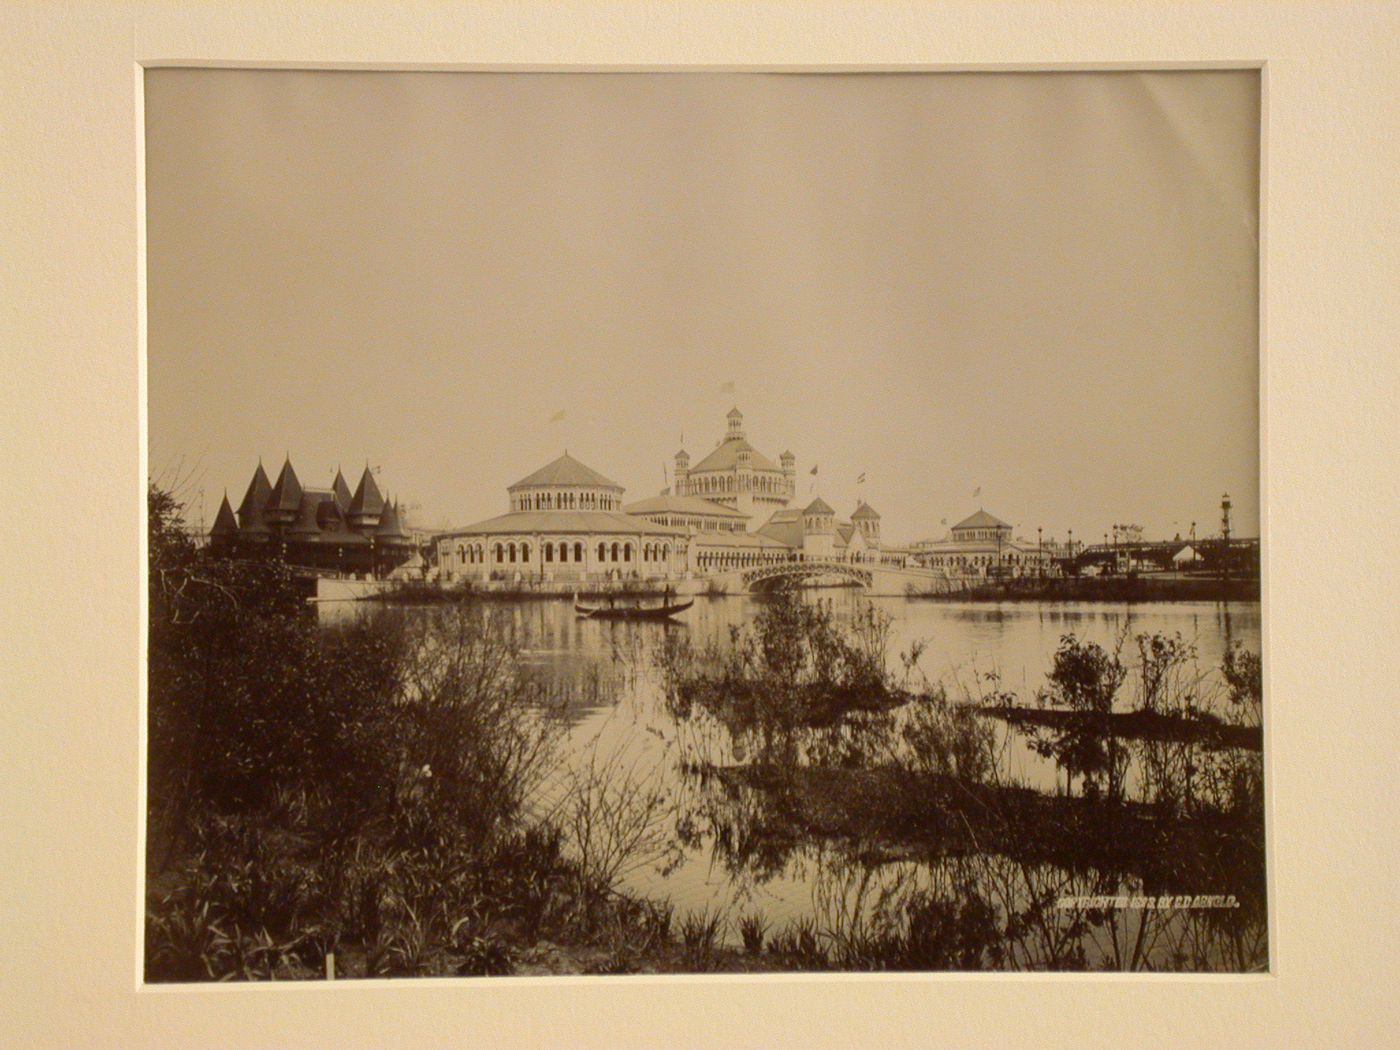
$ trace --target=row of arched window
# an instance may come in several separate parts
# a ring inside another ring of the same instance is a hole
[[[517,511],[546,510],[601,510],[610,511],[620,509],[620,501],[617,497],[602,493],[584,491],[580,492],[552,492],[526,493],[515,496],[513,500],[513,509]]]
[[[933,557],[929,562],[932,567],[979,568],[1001,565],[1014,566],[1024,563],[1034,564],[1037,559],[1015,552],[1005,552],[999,557],[993,554],[971,555],[941,555]]]
[[[740,486],[740,477],[736,474],[703,474],[688,478],[685,494],[706,495],[720,493],[732,493],[740,491],[750,491],[764,494],[781,495],[789,495],[792,487],[787,478],[770,474],[758,474],[748,477],[749,485]]]
[[[583,541],[572,542],[546,542],[542,544],[542,554],[545,563],[583,563],[585,552]],[[497,542],[489,550],[493,564],[529,563],[531,559],[531,545],[527,542]],[[600,542],[596,549],[596,562],[601,563],[631,563],[638,549],[632,542]],[[459,563],[466,565],[486,563],[488,548],[483,544],[458,544],[456,553]],[[644,562],[669,562],[673,550],[669,543],[644,543],[639,549]]]
[[[657,516],[647,515],[648,519],[655,523],[671,527],[690,527],[698,531],[721,532],[741,532],[746,531],[743,520],[716,519],[698,515],[681,515],[670,514]]]
[[[776,550],[736,551],[714,551],[702,550],[697,557],[697,566],[700,571],[722,570],[801,560],[796,552]]]
[[[584,557],[584,546],[582,542],[576,542],[571,545],[567,542],[553,543],[547,542],[543,545],[545,561],[566,563],[570,561],[570,554],[572,550],[573,562],[582,562]]]
[[[972,540],[988,540],[995,539],[999,536],[1004,539],[1009,538],[1011,529],[1007,528],[995,528],[991,529],[966,529],[954,530],[953,535],[954,540],[964,542]]]

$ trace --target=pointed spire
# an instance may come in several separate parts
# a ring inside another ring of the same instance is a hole
[[[384,501],[367,463],[362,476],[348,507],[347,514],[351,517],[375,517],[383,513]]]
[[[261,462],[260,458],[255,472],[237,512],[240,521],[245,528],[251,524],[249,518],[260,519],[261,512],[266,507],[272,488]]]
[[[375,534],[378,539],[407,539],[407,534],[402,530],[397,501],[386,505]]]
[[[319,537],[321,530],[318,520],[317,512],[320,501],[314,495],[306,494],[302,498],[296,520],[288,531],[288,535],[293,536],[303,542],[313,541]]]
[[[353,496],[338,464],[332,489],[337,510],[343,515],[347,513]]]
[[[214,523],[210,532],[211,537],[224,537],[236,534],[238,530],[237,522],[225,491]]]
[[[269,496],[266,509],[276,513],[294,514],[300,508],[303,491],[288,456],[276,482]]]

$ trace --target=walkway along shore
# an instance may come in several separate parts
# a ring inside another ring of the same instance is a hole
[[[517,601],[579,597],[588,598],[659,599],[680,596],[718,596],[747,593],[702,577],[673,581],[627,580],[604,583],[581,581],[497,581],[469,586],[417,580],[364,580],[324,578],[317,581],[315,602],[370,600],[414,604],[468,600]],[[953,580],[948,590],[932,592],[911,589],[903,597],[960,602],[1052,601],[1109,603],[1171,601],[1260,601],[1259,580],[1192,577],[1136,577],[1018,579],[979,584]],[[848,582],[833,586],[854,589]]]

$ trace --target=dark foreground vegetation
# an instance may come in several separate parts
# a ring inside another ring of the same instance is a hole
[[[658,633],[658,672],[675,725],[680,770],[646,771],[617,756],[560,763],[563,696],[553,683],[525,672],[509,630],[493,603],[452,602],[421,610],[384,606],[336,627],[318,624],[285,566],[205,558],[185,540],[171,496],[151,490],[146,967],[149,982],[342,977],[857,969],[1255,969],[1266,964],[1261,756],[1255,745],[1262,707],[1259,658],[1237,650],[1209,680],[1192,670],[1193,650],[1177,637],[1124,637],[1112,653],[1067,636],[1041,693],[1016,698],[990,679],[979,695],[953,698],[918,672],[919,647],[889,660],[890,622],[868,608],[848,623],[790,593],[776,595],[722,645],[693,647],[685,631]],[[669,902],[640,899],[620,890],[629,871],[676,862],[685,850],[706,850],[737,884],[756,885],[797,864],[813,888],[813,914],[784,923],[758,909],[677,913]],[[1008,725],[1064,775],[1049,793],[1003,775]],[[1066,904],[1067,897],[1218,894],[1229,907],[1128,909]]]
[[[552,768],[558,727],[547,691],[520,673],[516,650],[482,609],[453,606],[407,618],[390,609],[332,629],[316,624],[285,566],[205,558],[178,529],[179,507],[169,493],[150,493],[150,661],[145,972],[148,981],[612,971],[694,968],[698,954],[718,966],[726,953],[667,905],[634,900],[615,890],[625,863],[609,786],[578,776],[546,814],[529,811],[530,798]],[[588,832],[588,849],[565,849],[564,828]]]
[[[1259,576],[1158,576],[1143,575],[1097,577],[1079,576],[1037,578],[1028,576],[989,582],[964,589],[939,593],[915,593],[910,596],[948,601],[1082,601],[1105,602],[1196,601],[1227,601],[1258,602],[1261,597]]]
[[[870,609],[840,627],[823,610],[780,595],[726,645],[695,649],[682,637],[672,639],[663,657],[672,710],[695,728],[690,770],[706,801],[691,814],[694,839],[708,839],[733,875],[763,882],[816,849],[824,864],[849,873],[822,923],[808,923],[804,968],[1093,968],[1249,970],[1267,965],[1262,765],[1258,750],[1262,692],[1258,656],[1232,649],[1217,677],[1194,670],[1195,649],[1175,636],[1122,637],[1114,653],[1066,635],[1044,688],[1028,703],[1002,690],[993,675],[980,695],[951,700],[941,686],[917,680],[918,647],[901,656],[902,677],[886,672],[887,625]],[[1027,746],[1054,762],[1065,778],[1056,791],[1033,790],[1002,775],[1004,752],[1015,741],[992,727],[1000,719],[1028,732]],[[1064,907],[1063,898],[1219,895],[1229,906],[1155,909]],[[894,885],[869,886],[879,871],[905,871]]]

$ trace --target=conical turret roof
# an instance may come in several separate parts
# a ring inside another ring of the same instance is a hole
[[[226,493],[225,493],[222,500],[214,523],[210,531],[211,537],[234,535],[238,530],[238,525]]]
[[[376,537],[380,539],[404,539],[408,538],[401,525],[397,502],[387,504],[375,532]]]
[[[289,535],[296,536],[300,541],[313,540],[319,536],[321,529],[318,521],[317,512],[321,500],[313,494],[308,493],[303,495],[298,512],[297,519],[288,531]]]
[[[269,496],[266,509],[278,512],[294,512],[298,510],[302,501],[303,490],[288,457]]]
[[[385,503],[367,464],[349,506],[347,514],[374,516],[383,513]]]
[[[340,468],[338,467],[335,479],[332,488],[334,495],[336,507],[342,515],[347,513],[352,499],[352,494]]]
[[[241,520],[246,515],[252,515],[257,516],[265,507],[272,490],[271,484],[260,461],[237,512]]]

